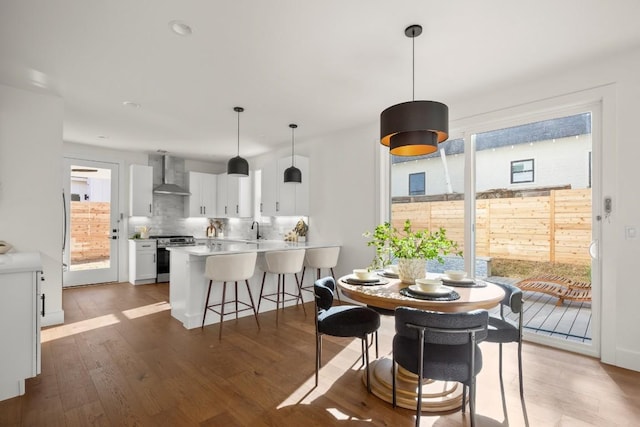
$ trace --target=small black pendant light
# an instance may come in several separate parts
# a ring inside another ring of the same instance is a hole
[[[244,111],[244,108],[240,107],[234,107],[234,111],[238,112],[238,133],[237,131],[238,137],[237,148],[238,156],[231,158],[228,162],[227,174],[233,176],[249,176],[249,166],[247,160],[239,156],[240,136],[240,113]]]
[[[292,165],[284,171],[284,183],[302,183],[302,175],[301,170],[294,166],[294,131],[298,126],[295,124],[290,124],[289,126],[292,130]]]
[[[390,153],[399,156],[416,156],[429,154],[437,151],[437,144],[446,141],[448,137],[448,107],[444,104],[434,101],[415,101],[415,38],[422,33],[422,27],[418,25],[411,25],[405,29],[405,35],[413,40],[413,100],[391,106],[384,110],[380,115],[381,144],[390,147]]]

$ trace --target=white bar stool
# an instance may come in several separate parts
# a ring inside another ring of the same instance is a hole
[[[305,272],[307,267],[317,269],[317,276],[315,280],[321,280],[321,268],[329,269],[332,277],[336,280],[333,269],[337,264],[341,247],[337,246],[338,247],[311,248],[306,250],[302,273],[302,277],[300,281],[300,289],[313,293],[314,293],[314,285],[303,286]],[[336,295],[341,303],[339,292],[336,288]]]
[[[285,301],[302,300],[302,304],[303,310],[306,316],[306,312],[300,289],[300,283],[298,282],[297,273],[301,271],[305,254],[305,249],[297,249],[293,250],[273,251],[264,253],[264,264],[260,267],[264,270],[258,306],[258,312],[262,299],[276,303],[276,325],[278,322],[278,314],[280,306],[283,310]],[[269,294],[263,294],[265,279],[267,273],[278,274],[277,292]],[[285,274],[293,274],[296,281],[296,288],[297,294],[290,293],[285,291]],[[293,298],[286,298],[287,295]]]
[[[238,319],[238,313],[247,310],[252,310],[259,330],[260,326],[258,319],[256,307],[255,307],[250,288],[248,279],[252,277],[255,271],[257,252],[249,252],[251,253],[228,254],[209,256],[206,260],[204,276],[209,279],[209,285],[205,305],[202,324],[203,329],[207,312],[210,310],[220,315],[219,339],[221,339],[223,323],[223,316],[231,314],[235,314],[236,320]],[[222,301],[219,303],[209,305],[210,296],[212,284],[214,282],[223,282]],[[238,300],[238,281],[245,281],[250,302],[250,304]],[[226,290],[227,282],[235,282],[235,297],[233,301],[226,302]],[[230,312],[225,312],[225,304],[235,304],[235,310]],[[245,308],[239,308],[240,303]]]

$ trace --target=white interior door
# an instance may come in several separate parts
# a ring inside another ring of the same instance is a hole
[[[64,167],[64,211],[65,231],[63,251],[63,287],[118,281],[118,237],[120,225],[118,214],[118,164],[69,158],[65,158]]]

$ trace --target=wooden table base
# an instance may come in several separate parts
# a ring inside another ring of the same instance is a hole
[[[456,382],[428,380],[423,381],[422,412],[440,413],[460,409],[462,405],[462,384]],[[371,375],[371,385],[372,393],[385,401],[392,403],[393,392],[392,387],[392,359],[388,357],[382,357],[370,363]],[[417,376],[399,366],[396,381],[396,391],[397,405],[403,408],[415,410],[417,399]],[[363,374],[363,381],[366,386],[366,370]]]

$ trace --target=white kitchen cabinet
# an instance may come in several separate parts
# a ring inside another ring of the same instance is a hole
[[[157,271],[156,240],[150,239],[129,239],[129,282],[135,285],[152,283],[156,283]]]
[[[152,216],[153,181],[153,169],[151,166],[139,165],[130,165],[130,173],[129,180],[130,184],[129,193],[130,201],[129,205],[130,209],[129,216]]]
[[[192,195],[188,196],[188,201],[185,205],[185,217],[213,217],[217,216],[217,175],[213,174],[194,172],[188,172],[186,179],[186,184]]]
[[[302,174],[302,183],[284,183],[284,171],[291,166],[291,156],[267,164],[262,170],[261,191],[261,214],[264,216],[308,216],[309,212],[309,161],[307,157],[295,155],[295,166],[301,170]]]
[[[40,337],[41,317],[44,313],[44,296],[41,292],[42,264],[40,253],[35,252],[0,255],[0,341],[2,349],[0,353],[0,401],[6,399],[25,394],[25,379],[33,377],[41,373],[41,342]]]
[[[252,198],[252,173],[247,177],[240,177],[230,176],[226,174],[222,174],[218,175],[217,188],[218,217],[228,217],[232,218],[251,217],[253,216],[252,207],[253,209]]]

